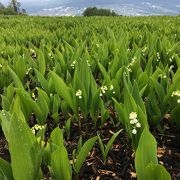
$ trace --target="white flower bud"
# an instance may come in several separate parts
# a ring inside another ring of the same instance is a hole
[[[129,119],[136,119],[137,117],[137,112],[131,112],[129,116]]]
[[[135,129],[133,129],[132,131],[132,135],[133,133],[134,135],[137,134],[137,130]]]
[[[141,126],[142,125],[138,122],[136,125],[137,128],[140,128]]]

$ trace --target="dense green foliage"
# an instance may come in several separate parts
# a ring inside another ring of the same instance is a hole
[[[157,142],[149,130],[149,127],[157,128],[163,133],[162,120],[167,113],[171,116],[171,123],[175,123],[180,128],[179,116],[180,112],[180,35],[180,17],[93,17],[87,18],[81,17],[0,17],[0,92],[1,96],[0,113],[0,125],[8,143],[11,159],[11,164],[0,157],[0,179],[14,179],[41,180],[43,176],[41,164],[46,165],[49,169],[51,176],[55,179],[69,180],[79,175],[84,162],[95,144],[101,150],[104,165],[115,139],[120,138],[120,125],[124,129],[132,143],[132,147],[135,152],[135,163],[138,179],[166,179],[171,179],[170,175],[162,165],[158,164],[157,153]],[[83,129],[81,125],[86,124],[86,128],[92,122],[94,130],[103,128],[104,124],[111,121],[118,130],[109,139],[106,146],[102,141],[100,132],[87,138],[77,137],[73,152],[68,152],[67,143],[71,135],[73,123],[78,124],[80,134],[88,128]],[[45,132],[50,120],[57,127],[45,138]],[[36,124],[32,125],[32,118]]]
[[[101,8],[99,9],[95,7],[88,7],[90,8],[86,8],[83,13],[84,16],[118,16],[118,14],[117,14],[113,11],[112,11],[109,9],[103,9]]]

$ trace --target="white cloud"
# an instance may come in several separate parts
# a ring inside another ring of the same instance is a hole
[[[82,14],[82,11],[84,10],[73,7],[68,7],[68,6],[66,7],[60,6],[58,7],[46,9],[44,9],[35,14],[31,14],[33,15],[37,15],[48,16],[73,16]]]

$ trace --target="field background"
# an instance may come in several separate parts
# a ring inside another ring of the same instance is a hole
[[[0,137],[0,178],[15,179],[58,179],[137,179],[143,179],[147,176],[151,179],[176,179],[180,178],[180,145],[178,140],[180,136],[180,123],[179,119],[180,107],[180,16],[122,17],[37,17],[22,16],[0,16],[0,124],[1,128]],[[135,119],[136,123],[131,121]],[[130,117],[134,114],[134,118]]]

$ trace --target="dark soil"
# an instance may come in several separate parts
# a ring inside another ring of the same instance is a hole
[[[93,148],[81,169],[78,179],[83,180],[104,180],[108,179],[117,180],[125,180],[136,179],[136,175],[134,165],[134,153],[131,147],[131,143],[128,138],[124,130],[123,129],[116,139],[111,150],[110,150],[106,164],[103,163],[103,161],[98,143]],[[158,155],[159,163],[163,165],[168,171],[171,175],[173,180],[177,180],[180,179],[180,134],[175,131],[175,127],[171,125],[168,125],[164,134],[161,134],[156,131],[152,132],[156,139],[158,144]],[[116,131],[122,128],[118,127],[114,127],[112,121],[105,123],[102,129],[94,130],[93,123],[88,123],[87,127],[85,127],[85,122],[82,126],[82,129],[80,133],[77,123],[73,123],[71,127],[71,134],[70,139],[66,140],[65,144],[69,154],[76,148],[80,135],[81,135],[84,141],[91,137],[95,136],[97,131],[100,133],[103,143],[107,144],[108,141],[111,137],[113,132],[118,132]],[[8,146],[2,131],[0,133],[0,157],[10,162],[10,155],[8,150]],[[54,125],[52,120],[49,120],[47,124],[46,138],[47,140],[51,132],[57,125]],[[48,180],[52,179],[49,172],[48,168],[44,165],[42,165],[42,170],[45,175],[44,179]],[[31,126],[35,123],[35,119],[33,116],[30,122]],[[72,179],[76,179],[74,175]],[[62,125],[59,126],[62,128]]]
[[[176,128],[174,125],[170,125],[166,127],[166,130],[165,134],[162,134],[155,132],[153,134],[155,137],[158,143],[158,154],[159,164],[162,164],[167,170],[170,173],[173,180],[179,180],[180,178],[180,139],[180,132]]]

